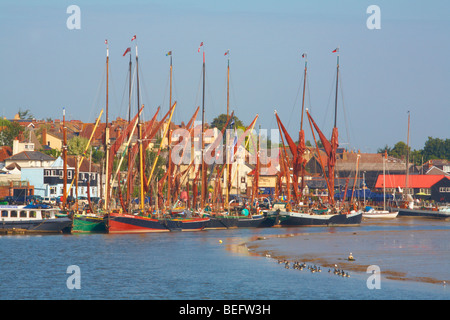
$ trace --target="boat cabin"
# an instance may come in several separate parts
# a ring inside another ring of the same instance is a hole
[[[38,207],[18,206],[12,206],[4,205],[0,207],[0,217],[2,221],[14,221],[37,220],[41,220],[46,219],[55,218],[55,209],[46,209]]]

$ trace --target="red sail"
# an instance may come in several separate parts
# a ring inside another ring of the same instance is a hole
[[[334,170],[336,162],[336,151],[338,147],[338,131],[337,127],[333,127],[332,133],[331,142],[326,139],[326,138],[319,128],[310,115],[307,110],[307,115],[310,120],[318,133],[321,141],[324,147],[324,149],[327,155],[328,180],[329,182],[329,202],[334,204]]]
[[[110,153],[108,167],[109,172],[111,175],[113,169],[113,165],[114,159],[120,147],[121,147],[125,140],[132,131],[136,121],[139,115],[142,111],[144,107],[142,106],[141,108],[134,118],[130,122],[125,130],[116,140],[111,146],[110,149]]]

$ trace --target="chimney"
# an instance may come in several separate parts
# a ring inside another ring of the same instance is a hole
[[[47,145],[47,135],[46,137],[47,131],[45,127],[44,127],[42,131],[42,145]]]
[[[19,141],[17,137],[13,140],[13,155],[17,154],[19,150]]]

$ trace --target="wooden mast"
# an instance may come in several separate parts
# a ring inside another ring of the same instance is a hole
[[[407,139],[407,143],[406,166],[406,174],[405,181],[404,194],[405,202],[407,199],[407,195],[409,194],[408,189],[409,171],[409,144],[410,126],[410,111],[408,111],[408,120]]]
[[[132,80],[132,65],[131,50],[129,50],[129,92],[128,113],[128,123],[132,122],[131,121],[131,110]],[[127,179],[126,202],[127,201],[128,206],[127,206],[130,210],[131,203],[131,199],[132,179]],[[128,150],[128,168],[132,168],[131,164],[132,158],[132,156],[130,150]]]
[[[138,118],[138,132],[139,154],[139,159],[140,181],[140,209],[143,214],[144,208],[144,167],[143,163],[144,159],[143,155],[142,126],[142,119],[139,113]],[[139,78],[138,55],[138,48],[136,42],[136,64],[137,86],[137,106],[139,111],[140,103],[140,91]],[[132,41],[136,39],[136,35],[132,39]]]
[[[228,55],[228,59],[227,74],[227,118],[228,120],[229,112],[229,89],[230,71],[230,63],[229,54],[229,50],[224,54]]]
[[[66,209],[67,203],[67,139],[65,121],[65,108],[63,108],[63,202],[63,209]]]
[[[330,183],[329,202],[334,206],[334,188],[335,172],[336,150],[338,146],[338,139],[337,116],[337,108],[338,94],[339,72],[339,47],[332,51],[337,53],[337,65],[336,82],[335,105],[335,111],[334,126],[332,131],[331,144],[331,153],[329,157],[329,177]]]
[[[304,143],[305,138],[305,134],[303,128],[304,109],[305,99],[306,78],[307,76],[307,54],[305,53],[301,56],[305,58],[304,78],[302,104],[301,119],[299,137],[299,145],[300,147],[305,148]],[[299,199],[297,200],[302,200],[303,197],[304,183],[305,168],[304,164],[303,155],[302,153],[302,158],[298,160],[301,161],[301,183],[300,188]],[[298,185],[298,181],[296,181],[296,186]],[[303,153],[304,153],[304,149],[303,148]]]
[[[227,181],[226,188],[226,197],[225,202],[226,200],[226,206],[224,206],[227,210],[229,213],[229,195],[228,180],[230,176],[229,172],[230,168],[230,164],[228,158],[229,149],[230,148],[226,147],[226,155],[225,159],[226,163],[226,177],[225,181]],[[229,113],[229,90],[230,70],[230,64],[229,49],[226,53],[227,56],[228,54],[227,77],[227,119],[228,121]],[[227,147],[229,144],[229,140],[230,136],[228,130],[226,130],[226,142]]]
[[[168,122],[167,126],[169,127],[168,136],[168,146],[167,144],[169,157],[168,158],[168,175],[167,196],[167,207],[170,208],[172,204],[172,183],[173,169],[173,165],[171,159],[172,159],[171,154],[172,156],[171,143],[172,143],[171,138],[172,132],[170,129],[170,122]],[[172,62],[172,55],[170,51],[170,79],[169,100],[169,110],[172,106],[172,73],[173,69]]]
[[[106,115],[105,113],[106,121],[105,136],[104,147],[106,156],[105,175],[106,179],[105,184],[105,189],[104,196],[105,200],[104,205],[104,209],[107,210],[108,209],[109,197],[110,182],[109,177],[109,170],[108,166],[109,160],[109,126],[108,122],[109,122],[108,116],[109,108],[109,52],[108,43],[106,39],[105,42],[107,46],[106,69]]]
[[[201,159],[202,163],[201,168],[201,182],[202,180],[201,187],[201,209],[204,209],[205,205],[207,186],[206,168],[206,164],[204,160],[204,151],[205,145],[204,136],[205,114],[205,110],[204,106],[205,102],[205,53],[203,49],[203,82],[202,105],[202,131],[201,135],[202,139],[201,152]]]

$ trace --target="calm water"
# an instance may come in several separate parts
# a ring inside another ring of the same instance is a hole
[[[450,298],[450,221],[398,218],[394,221],[382,222],[363,221],[361,227],[349,228],[277,228],[263,229],[213,230],[191,233],[175,233],[132,235],[107,235],[103,234],[27,236],[0,236],[0,299],[88,300],[93,299],[212,300],[297,300],[320,299],[426,299],[437,300]],[[312,273],[307,270],[286,269],[277,262],[277,257],[302,261],[322,267],[322,273]],[[368,289],[367,280],[370,275],[366,271],[366,265],[378,265],[381,270],[380,289]],[[68,289],[67,279],[73,275],[66,270],[72,265],[79,266],[81,289]],[[349,278],[340,277],[328,272],[327,265],[336,264],[351,274]],[[355,257],[354,265],[344,260],[350,251]]]

